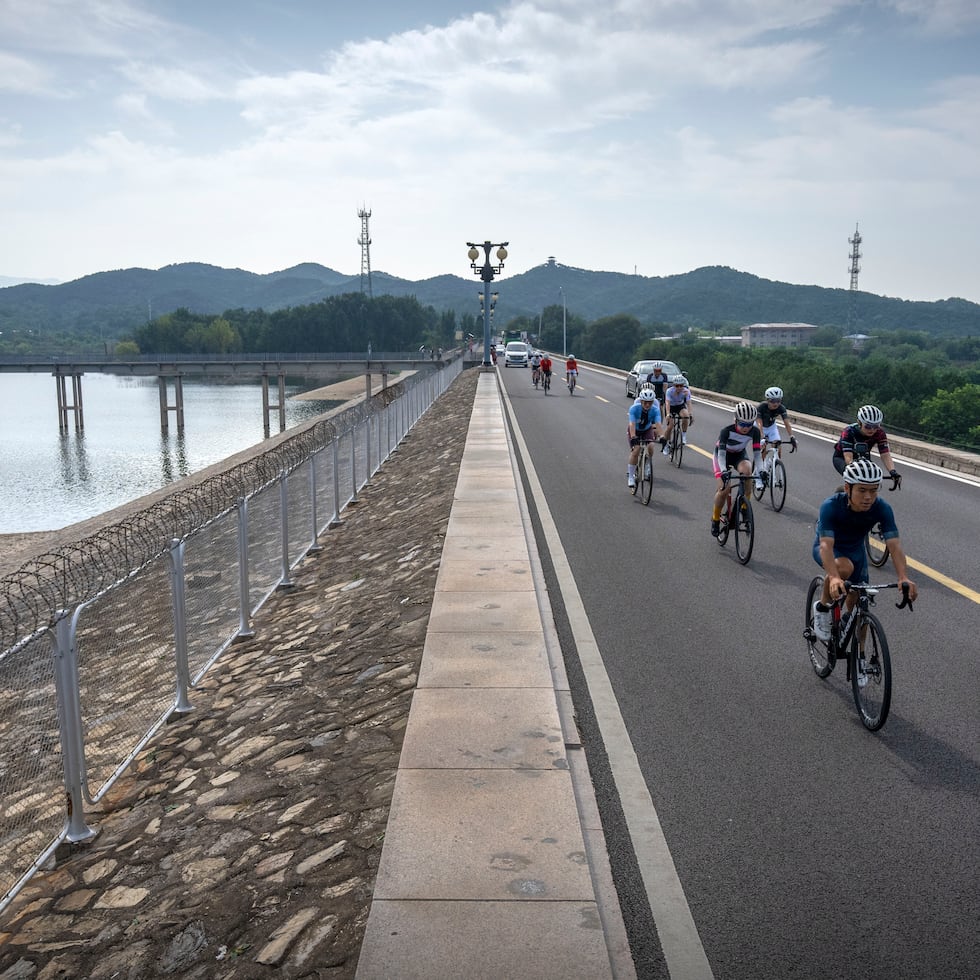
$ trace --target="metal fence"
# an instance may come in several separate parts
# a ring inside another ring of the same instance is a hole
[[[191,711],[193,688],[233,641],[253,635],[252,616],[277,588],[291,585],[291,570],[309,551],[320,548],[319,534],[342,521],[342,513],[412,427],[463,369],[458,357],[437,369],[416,375],[335,416],[307,424],[266,452],[172,495],[84,540],[37,558],[0,582],[0,912],[64,842],[77,843],[92,836],[85,809],[96,804],[170,716]]]

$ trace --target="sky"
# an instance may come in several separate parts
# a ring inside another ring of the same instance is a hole
[[[0,0],[0,276],[66,281],[104,270],[199,262],[265,274],[312,261],[353,276],[361,272],[360,210],[370,210],[370,268],[413,281],[443,274],[470,276],[467,241],[508,242],[509,257],[498,282],[548,261],[585,269],[664,277],[718,264],[783,282],[848,289],[854,231],[861,234],[859,289],[912,300],[980,297],[980,2],[968,0],[360,0]]]

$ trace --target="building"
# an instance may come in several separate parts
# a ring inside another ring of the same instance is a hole
[[[807,345],[814,333],[820,328],[814,325],[802,323],[756,323],[741,328],[741,346],[746,347],[799,347]]]

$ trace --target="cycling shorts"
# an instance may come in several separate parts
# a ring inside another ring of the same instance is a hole
[[[852,551],[838,548],[835,543],[834,550],[834,556],[847,558],[853,564],[853,570],[850,576],[851,581],[857,583],[867,583],[869,579],[869,571],[866,550],[863,543]],[[812,555],[817,564],[823,567],[820,559],[819,548],[819,538],[816,538],[812,550]]]
[[[680,417],[681,412],[687,407],[686,404],[674,405],[668,404],[667,407],[669,410],[669,415],[673,417]]]
[[[650,445],[658,440],[653,425],[647,429],[642,431],[637,431],[636,437]],[[629,443],[630,438],[629,433],[629,429],[627,429],[627,438]]]
[[[725,457],[726,469],[736,469],[738,464],[744,460],[748,460],[748,452],[744,450],[740,452],[732,453],[726,451]],[[718,469],[717,456],[713,453],[712,458],[715,478],[720,478],[723,471]]]
[[[764,441],[771,443],[776,443],[782,440],[779,433],[777,424],[775,422],[770,426],[766,427],[762,427],[762,436]]]

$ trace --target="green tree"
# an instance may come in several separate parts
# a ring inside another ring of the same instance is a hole
[[[933,396],[923,401],[919,422],[926,434],[932,438],[960,443],[973,450],[980,449],[980,384],[965,384],[953,390],[940,390]]]

